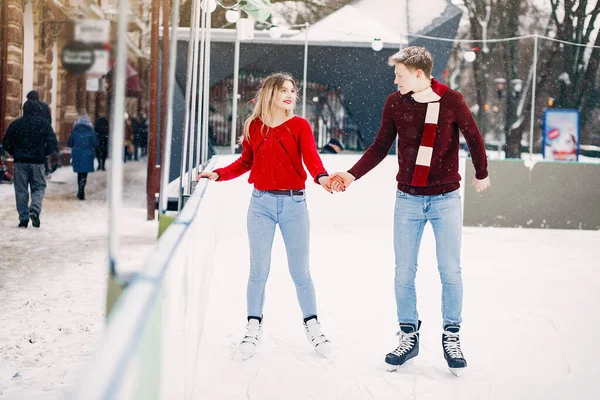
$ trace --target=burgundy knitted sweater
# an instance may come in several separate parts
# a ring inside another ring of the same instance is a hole
[[[432,88],[416,94],[410,93],[403,95],[397,91],[388,97],[384,105],[381,125],[375,140],[356,164],[348,171],[358,180],[381,162],[387,155],[395,139],[398,138],[398,161],[399,169],[396,177],[398,189],[410,194],[421,195],[438,195],[458,189],[461,178],[458,172],[459,164],[459,128],[465,138],[470,151],[477,179],[485,179],[488,175],[486,154],[483,138],[465,101],[461,94],[432,79]],[[414,177],[418,175],[421,161],[417,162],[417,154],[422,161],[423,153],[427,153],[428,173],[420,186],[410,185],[415,182]],[[437,125],[431,123],[429,115],[426,125],[426,115],[429,103],[439,103]],[[426,141],[430,143],[424,152],[423,147]],[[427,138],[423,136],[425,130]]]

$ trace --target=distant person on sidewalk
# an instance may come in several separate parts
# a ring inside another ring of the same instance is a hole
[[[99,141],[95,133],[92,123],[87,115],[81,115],[75,123],[74,123],[70,137],[68,141],[68,145],[71,149],[72,168],[77,175],[78,187],[77,198],[80,200],[85,200],[85,188],[88,173],[94,172],[94,154],[95,150],[99,145]]]
[[[109,121],[104,115],[96,119],[94,128],[99,142],[98,148],[97,146],[96,151],[96,156],[98,160],[98,170],[105,171],[105,163],[108,155],[109,147]]]
[[[19,215],[19,227],[27,228],[30,218],[34,227],[39,227],[42,202],[46,186],[44,174],[45,170],[44,164],[47,156],[57,150],[57,142],[55,134],[49,122],[44,118],[40,117],[41,107],[37,102],[27,100],[23,106],[23,116],[14,121],[8,126],[2,142],[4,149],[14,157],[14,174],[13,178],[17,210]],[[31,189],[31,204],[29,204],[29,189]]]
[[[27,100],[37,102],[41,109],[40,116],[48,121],[52,126],[52,121],[51,112],[50,108],[48,104],[40,100],[38,91],[32,90],[27,94]],[[56,151],[46,157],[45,168],[45,175],[47,176],[56,170],[58,166],[57,162],[58,156],[58,152]]]
[[[336,154],[341,153],[344,149],[344,147],[342,143],[337,139],[332,137],[326,145],[322,148],[320,153],[323,154]]]

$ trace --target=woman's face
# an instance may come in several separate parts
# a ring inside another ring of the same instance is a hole
[[[283,86],[275,90],[273,102],[274,107],[283,109],[287,111],[290,111],[294,109],[296,104],[296,89],[291,81],[284,81]]]

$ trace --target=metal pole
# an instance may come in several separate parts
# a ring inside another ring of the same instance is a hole
[[[201,31],[200,52],[199,75],[199,82],[197,91],[194,93],[198,93],[198,99],[199,103],[197,107],[198,111],[198,123],[196,129],[195,169],[198,173],[201,162],[202,129],[203,113],[204,108],[203,105],[204,97],[203,92],[204,84],[205,60],[206,56],[205,52],[206,48],[206,32],[207,22],[210,18],[207,10],[208,4],[208,0],[204,0],[201,4],[202,10],[202,24],[203,28]],[[191,186],[192,178],[191,175],[189,181],[190,188]]]
[[[113,96],[111,118],[111,141],[110,146],[111,162],[109,172],[108,192],[109,196],[109,250],[109,267],[111,276],[116,276],[116,270],[118,247],[118,229],[119,217],[122,199],[123,173],[123,159],[125,96],[125,83],[127,54],[126,41],[129,4],[128,0],[121,0],[119,4],[118,35],[116,62],[113,71]]]
[[[303,85],[303,89],[302,112],[302,117],[306,119],[306,102],[307,80],[307,76],[308,54],[308,30],[309,24],[307,21],[305,24],[305,37],[304,60],[304,68]]]
[[[155,195],[158,191],[160,176],[155,176],[156,166],[158,123],[158,87],[159,71],[158,60],[159,48],[158,41],[160,5],[160,0],[152,0],[151,33],[151,51],[150,66],[149,89],[149,122],[148,143],[147,166],[147,219],[150,220],[154,219],[155,201]]]
[[[236,35],[234,55],[234,66],[233,85],[232,108],[231,131],[231,154],[235,154],[237,135],[237,116],[238,94],[239,78],[240,38],[239,19],[236,23]]]
[[[537,64],[538,40],[538,36],[534,34],[534,50],[532,82],[532,88],[531,111],[530,122],[529,153],[529,159],[531,160],[533,157],[533,144],[534,126],[534,120],[536,93],[536,74]]]
[[[178,210],[182,210],[183,202],[184,186],[183,177],[185,173],[186,157],[188,150],[188,144],[190,128],[190,106],[192,83],[192,73],[194,58],[194,46],[196,30],[194,28],[196,11],[198,7],[198,0],[192,0],[192,5],[191,9],[189,35],[188,48],[186,76],[186,82],[184,123],[182,133],[182,146],[180,172],[179,183],[179,191]]]
[[[171,16],[171,9],[170,0],[162,0],[163,18],[162,46],[161,81],[161,92],[162,94],[166,93],[167,83],[169,79],[169,68],[168,64],[170,59],[169,55],[170,45],[169,19]],[[164,158],[163,156],[166,127],[167,104],[164,100],[164,96],[161,96],[161,111],[159,140],[157,144],[157,148],[158,164],[160,164]],[[162,172],[162,165],[161,165],[157,172]],[[160,180],[159,182],[159,193],[160,191]]]
[[[210,60],[211,38],[211,11],[207,10],[206,38],[205,39],[206,43],[205,46],[204,75],[203,79],[204,83],[204,90],[203,94],[204,98],[203,103],[202,150],[201,161],[202,159],[201,167],[205,166],[208,158],[208,131],[210,116],[209,104],[210,84]],[[200,168],[196,169],[199,173]]]
[[[194,39],[194,56],[192,74],[191,109],[190,134],[188,154],[188,176],[186,188],[187,194],[191,194],[192,177],[194,158],[195,128],[197,116],[196,110],[198,81],[198,62],[197,58],[198,52],[198,40],[197,36],[198,32],[198,25],[200,18],[201,4],[198,4],[196,9],[195,22],[194,28],[196,32]]]
[[[159,210],[161,214],[165,214],[167,210],[168,195],[167,190],[169,179],[171,158],[172,136],[173,105],[174,99],[175,73],[177,57],[177,44],[178,40],[177,33],[179,22],[179,8],[180,0],[173,0],[171,20],[171,29],[169,56],[167,98],[167,102],[166,129],[163,150],[162,165],[162,178],[159,202],[160,206]]]

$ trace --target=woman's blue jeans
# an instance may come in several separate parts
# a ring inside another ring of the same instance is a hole
[[[317,315],[315,292],[309,269],[309,219],[305,195],[275,195],[267,192],[254,189],[248,211],[247,222],[250,253],[250,272],[247,289],[247,306],[248,316],[262,317],[265,294],[265,288],[270,269],[271,259],[271,252],[276,225],[279,225],[286,248],[289,270],[296,288],[297,296],[304,318]]]
[[[397,306],[397,317],[400,324],[412,324],[416,327],[418,322],[417,301],[415,287],[415,281],[420,243],[425,225],[429,221],[432,225],[435,237],[437,262],[442,285],[442,308],[443,326],[451,325],[458,325],[462,322],[461,315],[462,310],[463,288],[460,262],[462,227],[462,208],[459,190],[440,195],[430,196],[411,195],[398,190],[397,194],[394,217],[395,283],[395,294]]]

